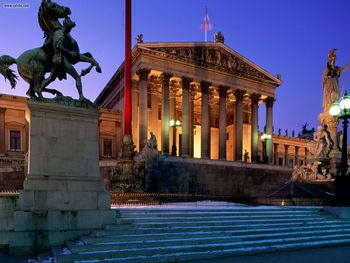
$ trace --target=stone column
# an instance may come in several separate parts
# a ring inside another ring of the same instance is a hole
[[[243,138],[242,134],[243,126],[243,97],[245,93],[245,91],[241,90],[236,90],[235,93],[236,100],[235,109],[235,131],[236,135],[235,152],[235,156],[234,160],[238,161],[242,161],[242,152]]]
[[[267,153],[268,161],[270,164],[272,161],[272,141],[273,129],[272,131],[273,123],[273,107],[274,99],[273,97],[269,97],[265,100],[266,106],[266,133],[271,135],[271,139],[267,140],[266,141],[266,149]]]
[[[194,153],[194,92],[193,85],[191,85],[190,88],[189,96],[190,100],[189,115],[189,128],[190,126],[189,133],[189,153],[190,157],[193,157]]]
[[[222,160],[226,160],[226,100],[227,92],[228,88],[224,86],[220,86],[219,89],[219,159]]]
[[[176,120],[176,87],[172,86],[170,90],[170,119]],[[172,138],[170,140],[171,150],[174,145],[174,141],[176,146],[176,134],[174,134],[174,129],[173,127],[170,131],[170,136],[168,137]],[[174,137],[175,135],[175,139]],[[170,126],[170,123],[169,124]],[[177,149],[176,150],[177,152]]]
[[[279,159],[278,161],[279,155],[278,151],[279,145],[278,143],[274,143],[273,146],[274,144],[274,165],[278,165],[279,163]]]
[[[148,74],[150,73],[150,69],[143,68],[138,71],[139,79],[139,152],[140,150],[141,152],[144,147],[147,140],[148,124],[148,116],[147,99],[148,97],[147,90]]]
[[[288,168],[289,164],[289,157],[288,153],[289,145],[284,145],[285,150],[284,157],[284,166],[287,166]]]
[[[0,108],[0,156],[4,156],[5,154],[5,116],[6,108]]]
[[[162,79],[162,129],[162,153],[168,155],[169,153],[169,120],[170,122],[169,113],[169,81],[171,77],[171,75],[167,73],[164,73],[161,75]]]
[[[190,123],[189,106],[190,108],[189,99],[189,94],[190,84],[192,81],[192,79],[186,77],[182,77],[182,129],[181,152],[182,156],[187,157],[189,156],[189,132],[190,126],[189,128]]]
[[[299,146],[295,146],[295,154],[294,165],[299,165]]]
[[[132,82],[132,131],[135,135],[139,133],[139,127],[138,123],[139,115],[139,107],[138,103],[139,99],[138,84],[134,79]],[[135,149],[139,151],[143,149],[138,149],[139,145],[139,140],[138,136],[133,136],[133,141],[135,145],[136,146],[138,147]],[[120,142],[120,146],[118,142],[118,146],[116,147],[120,147],[121,143]],[[117,137],[119,137],[121,135],[118,133]]]
[[[210,158],[210,119],[209,98],[209,89],[210,83],[205,81],[201,81],[200,85],[201,85],[202,100],[201,101],[201,158]]]
[[[258,103],[260,98],[260,94],[252,94],[251,97],[251,161],[253,162],[257,162],[258,160]]]

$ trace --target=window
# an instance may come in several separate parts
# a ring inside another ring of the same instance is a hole
[[[110,139],[104,139],[103,142],[103,156],[106,157],[111,157],[112,155],[112,140]]]
[[[21,151],[21,132],[17,130],[10,130],[10,150],[13,151]]]

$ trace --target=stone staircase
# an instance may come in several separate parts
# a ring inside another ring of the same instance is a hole
[[[116,224],[106,226],[104,230],[94,231],[90,236],[82,236],[79,240],[66,242],[65,247],[56,247],[51,250],[58,263],[65,262],[173,262],[251,254],[341,245],[350,244],[350,221],[341,220],[319,208],[289,208],[285,207],[277,208],[272,207],[240,208],[213,209],[158,209],[154,208],[138,209],[116,209]]]

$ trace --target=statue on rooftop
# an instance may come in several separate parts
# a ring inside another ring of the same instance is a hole
[[[350,65],[350,62],[345,66],[343,68],[335,65],[336,60],[336,56],[335,51],[338,49],[334,48],[328,53],[328,61],[323,73],[322,79],[323,95],[323,101],[322,106],[323,108],[323,112],[327,112],[334,101],[339,99],[340,94],[339,85],[339,78],[341,74],[347,70]]]
[[[90,53],[80,54],[77,42],[70,36],[70,31],[76,25],[69,17],[71,10],[67,7],[61,6],[50,0],[42,0],[38,13],[39,24],[44,33],[45,40],[43,46],[26,51],[16,59],[6,55],[0,57],[0,72],[5,78],[9,80],[12,88],[15,88],[17,76],[8,68],[13,64],[17,64],[18,72],[21,77],[30,85],[26,94],[32,98],[38,97],[42,98],[42,92],[47,92],[57,96],[63,96],[63,94],[55,89],[49,88],[47,86],[57,78],[61,80],[66,78],[67,73],[74,78],[76,82],[76,87],[79,94],[79,100],[85,101],[82,90],[81,77],[89,73],[92,68],[96,66],[96,71],[100,73],[101,69],[96,61]],[[87,62],[91,65],[84,70],[79,75],[72,65],[79,62]],[[63,25],[60,23],[59,18],[65,18]],[[50,73],[49,77],[45,78],[45,73]]]

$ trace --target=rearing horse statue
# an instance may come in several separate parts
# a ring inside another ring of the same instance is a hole
[[[38,15],[39,25],[44,32],[45,40],[43,47],[31,49],[24,52],[16,59],[10,56],[6,55],[0,57],[0,74],[10,81],[11,87],[15,89],[17,77],[9,67],[13,64],[17,64],[18,73],[29,84],[29,88],[26,94],[31,97],[42,97],[42,92],[48,92],[57,96],[62,96],[62,93],[54,89],[47,88],[47,86],[57,78],[62,79],[66,79],[66,72],[75,79],[80,100],[85,100],[82,90],[81,77],[76,71],[72,65],[80,61],[87,62],[91,64],[88,68],[82,71],[82,76],[90,72],[91,68],[95,65],[97,73],[102,71],[99,65],[90,53],[80,54],[78,44],[70,35],[70,30],[76,25],[68,18],[72,11],[67,7],[61,6],[50,0],[42,0]],[[60,22],[59,18],[66,18],[64,27]],[[57,56],[61,56],[61,64],[55,60]],[[45,73],[50,73],[50,76],[45,80]]]

